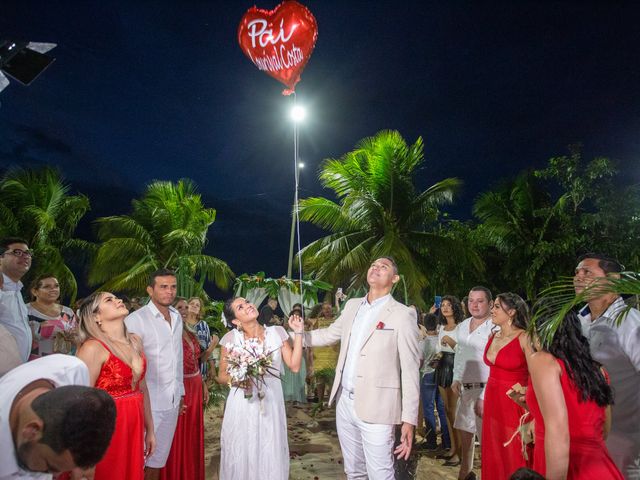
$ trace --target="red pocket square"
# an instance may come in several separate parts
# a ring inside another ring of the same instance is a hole
[[[383,329],[385,328],[385,324],[382,322],[378,322],[377,326],[376,324],[376,329]]]

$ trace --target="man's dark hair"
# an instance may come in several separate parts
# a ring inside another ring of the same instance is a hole
[[[27,244],[28,246],[28,242],[25,239],[17,237],[5,237],[0,240],[0,255],[4,254],[11,244],[20,243]]]
[[[148,286],[153,288],[155,286],[156,278],[158,277],[171,276],[176,277],[176,273],[173,270],[164,268],[162,269],[157,270],[150,275],[148,283]]]
[[[479,291],[484,292],[489,303],[490,302],[494,299],[493,298],[491,291],[487,288],[483,286],[475,286],[469,290],[471,291]]]
[[[31,405],[32,410],[43,420],[43,434],[40,442],[49,446],[55,452],[59,454],[66,450],[70,451],[76,466],[85,469],[95,465],[101,460],[109,445],[115,427],[116,407],[112,397],[103,390],[90,387],[73,385],[58,387],[35,398]]]
[[[433,331],[437,329],[438,319],[435,313],[428,313],[425,315],[424,322],[424,327],[429,331]]]
[[[622,264],[612,257],[599,253],[590,252],[582,255],[576,260],[578,264],[582,261],[586,259],[595,259],[599,261],[598,264],[599,266],[606,274],[611,273],[618,273],[623,271],[624,267]]]
[[[378,259],[385,259],[389,261],[392,265],[394,270],[394,274],[396,274],[397,275],[399,271],[398,268],[397,264],[394,258],[390,256],[380,256],[382,257],[378,257]]]
[[[525,467],[522,467],[511,474],[510,480],[544,480],[543,476],[535,471]]]

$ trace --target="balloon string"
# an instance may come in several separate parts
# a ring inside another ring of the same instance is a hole
[[[304,301],[303,278],[303,273],[301,255],[301,242],[300,227],[299,204],[299,161],[298,122],[294,120],[294,175],[295,181],[294,204],[294,211],[296,226],[298,257],[299,279],[299,285],[302,310],[302,318],[304,322]],[[294,110],[297,104],[297,96],[295,91],[292,94],[293,96]]]

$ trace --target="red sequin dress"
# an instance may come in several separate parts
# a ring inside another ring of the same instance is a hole
[[[203,385],[199,364],[199,359],[201,352],[199,344],[195,336],[189,333],[185,332],[182,339],[183,343],[183,364],[185,393],[184,404],[187,408],[185,413],[179,415],[171,449],[165,466],[161,471],[160,480],[205,480],[204,453]]]
[[[568,375],[563,361],[556,359],[562,369],[561,384],[568,414],[570,442],[567,480],[620,480],[624,478],[610,457],[603,438],[603,430],[605,419],[605,408],[598,405],[594,401],[581,402],[579,391]],[[533,469],[542,475],[546,475],[545,448],[545,431],[544,420],[538,404],[532,383],[530,379],[526,394],[526,402],[535,422],[535,440]]]
[[[509,479],[512,473],[521,467],[528,466],[522,451],[522,446],[519,435],[506,446],[504,446],[518,429],[521,417],[525,414],[525,410],[508,397],[506,393],[514,384],[519,383],[523,386],[527,385],[529,375],[525,356],[521,346],[518,335],[499,350],[493,364],[487,359],[487,352],[493,342],[494,336],[490,337],[485,348],[484,361],[490,368],[490,373],[485,389],[481,444],[482,452],[482,479],[498,480]]]
[[[104,390],[113,397],[116,405],[117,413],[115,429],[110,445],[102,460],[97,464],[94,479],[115,479],[142,480],[144,476],[144,409],[143,394],[139,386],[146,372],[146,360],[142,352],[142,372],[137,382],[133,385],[133,373],[131,367],[112,353],[106,344],[100,342],[109,352],[109,357],[103,365],[94,387]]]

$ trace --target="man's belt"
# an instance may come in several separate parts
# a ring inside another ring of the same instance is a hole
[[[484,388],[486,384],[484,383],[463,383],[463,387],[466,389],[473,389]]]

